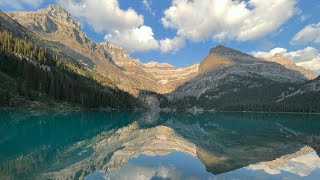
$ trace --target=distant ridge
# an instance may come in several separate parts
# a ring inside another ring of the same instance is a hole
[[[263,59],[271,62],[275,62],[284,65],[286,68],[291,69],[297,71],[301,73],[307,78],[311,80],[317,78],[318,76],[318,74],[308,69],[302,68],[304,67],[299,66],[292,60],[285,57],[281,54],[278,53],[273,56],[274,57],[265,58]]]

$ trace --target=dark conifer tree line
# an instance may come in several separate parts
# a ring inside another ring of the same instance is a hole
[[[56,54],[48,53],[43,49],[34,44],[23,39],[15,38],[10,32],[4,31],[0,31],[0,72],[8,75],[16,80],[16,89],[20,96],[30,98],[28,99],[33,100],[40,96],[46,96],[58,101],[72,103],[81,105],[85,107],[95,108],[100,107],[106,107],[130,109],[136,106],[140,106],[140,103],[132,96],[127,93],[117,89],[105,87],[95,81],[91,78],[83,76],[69,70],[70,65]],[[4,98],[6,102],[0,102],[0,106],[6,105],[10,105],[11,93],[7,92]]]

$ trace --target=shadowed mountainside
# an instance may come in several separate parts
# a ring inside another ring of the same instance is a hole
[[[95,108],[99,107],[114,108],[131,108],[140,106],[138,100],[114,86],[108,78],[102,78],[93,72],[74,57],[70,52],[50,41],[45,40],[13,20],[4,13],[0,12],[0,35],[1,57],[0,66],[1,70],[0,74],[4,81],[0,87],[0,92],[1,106],[13,106],[11,107],[22,106],[27,107],[40,102],[39,107],[43,107],[50,104],[66,102],[74,105]]]

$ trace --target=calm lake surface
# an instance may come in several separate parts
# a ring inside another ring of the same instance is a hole
[[[154,180],[163,179],[259,179],[286,179],[290,180],[299,179],[307,179],[316,180],[320,179],[320,115],[288,114],[248,113],[209,113],[193,114],[189,113],[129,112],[108,112],[92,111],[65,113],[65,114],[50,112],[26,112],[15,110],[11,111],[0,111],[0,179],[91,179],[150,179]]]

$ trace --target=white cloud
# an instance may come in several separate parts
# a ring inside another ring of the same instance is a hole
[[[311,172],[315,170],[320,168],[320,160],[316,152],[314,152],[294,158],[288,161],[284,164],[282,164],[275,168],[271,169],[267,164],[268,163],[261,163],[253,165],[246,167],[246,169],[251,170],[264,170],[266,173],[274,175],[275,174],[281,174],[282,171],[290,172],[299,175],[300,177],[304,177],[310,175]]]
[[[264,36],[279,28],[282,24],[295,14],[296,10],[295,6],[297,1],[295,0],[267,0],[269,1],[261,0],[240,1],[228,0],[172,0],[172,5],[164,12],[164,16],[161,20],[164,27],[178,30],[177,31],[177,36],[194,41],[200,41],[212,38],[219,40],[228,39],[233,39],[241,41],[253,40]]]
[[[307,47],[303,49],[295,51],[287,52],[287,50],[283,48],[275,48],[271,50],[268,52],[252,52],[251,54],[256,57],[261,58],[268,58],[273,56],[278,53],[283,54],[283,56],[288,58],[294,60],[297,65],[319,72],[320,72],[320,52],[316,49],[313,47]]]
[[[0,6],[2,7],[6,6],[5,7],[15,8],[14,9],[20,10],[26,7],[26,6],[30,6],[35,8],[41,6],[43,4],[44,0],[22,0],[24,1],[20,0],[1,0],[0,2]]]
[[[152,3],[152,0],[142,0],[142,3],[145,9],[153,16],[155,16],[155,12],[154,11],[151,7]]]
[[[307,47],[304,49],[300,50],[287,53],[286,52],[286,57],[287,57],[294,60],[297,64],[298,65],[315,71],[320,72],[320,52],[316,49],[312,47]]]
[[[185,45],[185,41],[184,38],[178,37],[176,37],[172,39],[167,38],[160,41],[160,48],[162,52],[167,52],[171,51],[175,52],[177,51]]]
[[[105,40],[120,45],[128,51],[130,52],[139,51],[145,51],[149,50],[158,49],[159,47],[159,42],[154,39],[154,35],[151,28],[147,26],[140,26],[142,27],[122,31],[118,31],[116,30],[110,33],[105,36]]]
[[[307,47],[301,50],[289,52],[285,54],[288,57],[296,61],[297,62],[303,62],[310,61],[310,60],[315,58],[320,55],[318,50],[312,47]]]
[[[120,8],[118,0],[58,0],[58,3],[68,10],[72,15],[79,18],[84,21],[91,26],[98,32],[106,32],[105,40],[114,43],[123,47],[127,50],[131,52],[136,51],[144,51],[156,49],[158,48],[158,42],[154,39],[154,35],[151,28],[144,25],[144,20],[143,16],[138,14],[134,9],[130,8],[124,10]]]
[[[310,61],[297,63],[297,65],[304,67],[308,69],[314,70],[315,71],[319,73],[320,73],[320,56],[319,56],[315,58],[314,58],[311,60]]]
[[[301,22],[305,22],[307,19],[311,18],[311,15],[301,15],[299,18],[299,19]]]
[[[263,51],[255,52],[250,53],[254,55],[253,56],[257,57],[258,58],[267,58],[272,57],[276,54],[281,53],[279,54],[284,54],[288,51],[286,49],[282,48],[278,48],[280,47],[276,48],[275,48],[271,50],[268,52],[261,52]]]
[[[317,24],[312,24],[308,25],[305,27],[295,35],[291,41],[292,44],[303,44],[311,42],[318,43],[320,43],[320,22]]]
[[[121,169],[116,169],[112,170],[105,174],[101,173],[97,174],[97,173],[89,175],[84,179],[103,179],[107,180],[114,179],[125,179],[123,180],[130,179],[148,180],[153,179],[170,179],[174,180],[183,179],[182,177],[182,173],[175,168],[176,167],[166,166],[161,166],[163,165],[152,167],[148,167],[137,165],[127,164],[120,168]]]
[[[58,0],[59,4],[68,10],[72,15],[83,19],[97,31],[108,31],[128,29],[135,28],[139,26],[143,25],[144,21],[142,15],[137,14],[137,12],[130,8],[126,10],[120,9],[118,0],[82,0],[78,1],[74,0]]]

